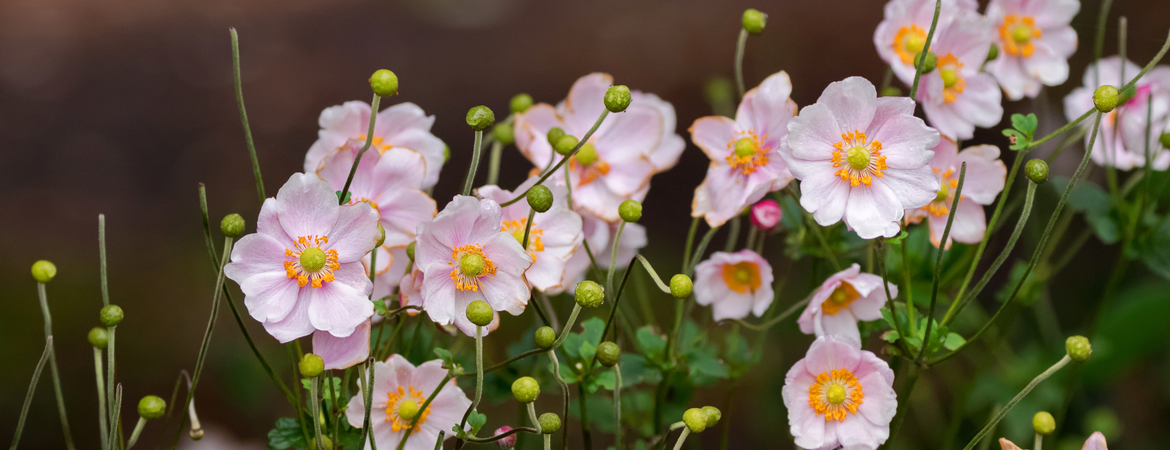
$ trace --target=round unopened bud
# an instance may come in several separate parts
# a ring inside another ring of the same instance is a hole
[[[579,142],[578,138],[570,135],[564,135],[557,140],[554,146],[554,150],[559,154],[566,156],[572,153],[572,152],[577,146]]]
[[[557,414],[550,412],[541,415],[538,420],[543,434],[551,434],[557,431],[561,425],[561,419]]]
[[[497,440],[496,441],[497,446],[504,449],[511,449],[515,447],[517,443],[517,438],[516,434],[512,434]],[[500,436],[512,430],[513,428],[509,426],[502,426],[493,433],[493,436]]]
[[[46,260],[38,260],[32,265],[31,272],[34,278],[40,283],[47,283],[55,277],[57,270],[54,264]]]
[[[551,208],[554,199],[550,189],[543,185],[535,185],[526,192],[526,199],[530,207],[537,212],[542,213],[546,212]]]
[[[624,85],[616,85],[610,87],[604,96],[604,102],[605,106],[610,112],[617,113],[625,111],[628,107],[631,101],[631,93],[628,87]]]
[[[375,244],[374,248],[378,248],[382,246],[385,242],[386,237],[386,233],[384,227],[379,223],[377,227],[378,231],[378,237]]]
[[[998,58],[999,54],[999,50],[997,45],[994,43],[990,45],[986,61],[990,62]]]
[[[93,327],[87,335],[88,342],[95,348],[103,350],[107,348],[108,344],[108,333],[106,329],[102,327]]]
[[[693,283],[691,278],[684,274],[675,274],[670,281],[670,294],[677,299],[685,299],[693,292]]]
[[[742,25],[743,29],[752,34],[759,34],[765,29],[767,15],[753,8],[750,8],[745,10],[742,16]]]
[[[399,84],[398,77],[392,71],[384,69],[379,69],[369,78],[369,82],[374,93],[381,97],[388,97],[396,94]]]
[[[542,326],[535,331],[534,340],[536,346],[543,349],[550,349],[554,343],[557,337],[555,332],[550,326]]]
[[[612,367],[620,361],[620,349],[618,345],[610,340],[602,343],[596,348],[596,358],[604,367]]]
[[[1066,352],[1071,359],[1078,362],[1082,362],[1086,360],[1090,357],[1092,351],[1090,342],[1085,336],[1071,336],[1066,341]]]
[[[99,315],[100,322],[107,327],[117,326],[124,318],[124,311],[117,305],[110,304],[105,306],[100,310]]]
[[[888,86],[890,87],[883,88],[880,94],[883,97],[899,97],[903,95],[901,91],[898,87]]]
[[[496,141],[504,145],[509,145],[514,143],[514,130],[509,124],[505,123],[495,124],[492,132]]]
[[[225,237],[236,238],[242,235],[245,229],[245,220],[238,214],[233,213],[226,216],[221,220],[221,231]]]
[[[166,412],[166,402],[160,397],[152,395],[147,395],[141,399],[138,405],[138,412],[141,417],[148,420],[151,420],[163,417]]]
[[[932,52],[927,52],[925,58],[921,58],[921,53],[915,56],[915,61],[919,63],[918,68],[921,74],[927,74],[934,70],[937,66],[937,56]]]
[[[298,365],[301,375],[308,378],[314,378],[320,375],[324,370],[324,363],[322,358],[318,355],[311,353],[305,353],[301,359]]]
[[[1056,425],[1054,417],[1049,413],[1045,411],[1040,411],[1035,414],[1032,421],[1033,427],[1035,432],[1040,435],[1045,436],[1052,434],[1054,432]]]
[[[525,376],[527,377],[522,377],[513,382],[511,389],[516,400],[522,403],[531,403],[536,400],[540,392],[540,387],[538,383],[534,378]]]
[[[700,408],[690,408],[683,413],[683,421],[691,433],[699,433],[703,431],[707,428],[707,414]]]
[[[322,439],[321,443],[323,448],[326,450],[333,450],[333,444],[330,438],[325,435],[320,436],[321,440]],[[308,449],[318,449],[317,441],[316,437],[310,438]]]
[[[705,406],[701,409],[707,416],[707,428],[711,428],[715,426],[721,418],[721,411],[717,408],[713,406]]]
[[[494,316],[493,311],[489,304],[481,300],[477,300],[470,303],[466,309],[466,316],[472,323],[478,326],[486,326],[490,324]]]
[[[1109,85],[1102,85],[1096,89],[1093,95],[1094,104],[1097,110],[1102,113],[1107,113],[1112,111],[1119,103],[1119,99],[1120,93],[1116,87]]]
[[[406,246],[406,253],[409,259],[413,261],[415,258],[415,242],[412,242]]]
[[[407,400],[400,403],[397,409],[397,413],[400,418],[407,421],[413,420],[418,414],[420,410],[417,402],[413,400]]]
[[[556,145],[559,140],[566,135],[563,129],[558,127],[554,127],[549,130],[546,136],[549,144],[555,148]]]
[[[633,223],[638,221],[642,214],[642,204],[635,200],[629,199],[622,202],[619,206],[619,215],[624,222]]]
[[[534,101],[531,95],[524,93],[520,93],[513,97],[510,102],[510,110],[514,113],[523,113],[533,105]]]
[[[604,297],[604,289],[597,283],[590,280],[585,280],[577,284],[574,293],[576,303],[584,308],[594,308],[599,306],[603,303]]]
[[[1033,159],[1028,161],[1025,167],[1025,174],[1029,180],[1036,184],[1044,184],[1049,178],[1049,168],[1047,162],[1042,159]]]
[[[473,107],[469,110],[466,116],[466,122],[474,131],[484,131],[493,125],[495,120],[494,114],[490,108],[482,105]]]

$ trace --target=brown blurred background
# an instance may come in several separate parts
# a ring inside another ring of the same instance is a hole
[[[486,103],[503,119],[510,96],[523,91],[544,102],[560,101],[575,78],[593,71],[611,72],[619,83],[657,94],[675,105],[681,135],[694,119],[711,113],[703,98],[703,84],[713,76],[730,76],[740,13],[751,6],[770,14],[766,32],[748,41],[744,75],[749,88],[779,69],[792,75],[798,105],[811,104],[827,83],[857,74],[879,83],[885,71],[871,40],[884,3],[876,0],[714,1],[360,0],[199,0],[4,0],[0,2],[0,232],[0,358],[0,443],[10,440],[27,384],[42,347],[42,324],[29,264],[40,258],[54,260],[60,272],[48,288],[73,433],[80,448],[95,448],[97,431],[91,351],[84,339],[101,306],[96,235],[98,213],[107,214],[110,296],[128,315],[118,332],[119,380],[125,383],[128,421],[137,399],[146,394],[168,395],[178,370],[193,367],[206,318],[213,280],[201,234],[196,185],[206,182],[213,218],[236,211],[252,222],[259,209],[232,88],[228,26],[239,29],[245,97],[267,188],[271,194],[302,165],[304,153],[315,139],[320,110],[348,100],[369,100],[368,75],[380,67],[394,70],[401,79],[400,94],[390,102],[414,102],[438,118],[432,131],[451,146],[452,157],[434,194],[441,207],[455,192],[466,172],[472,137],[462,118],[468,107]],[[261,445],[275,418],[291,414],[252,357],[227,311],[218,324],[198,401],[201,418],[223,432]],[[708,160],[690,143],[677,168],[654,178],[643,221],[651,231],[649,254],[676,261],[687,228],[691,193],[702,177]],[[761,411],[736,426],[735,445],[787,449],[786,418],[776,406],[784,373],[808,340],[787,330],[779,335],[794,339],[786,358],[771,354],[744,385],[768,394],[740,406]],[[1105,54],[1115,54],[1116,16],[1129,16],[1129,58],[1144,65],[1162,43],[1168,24],[1164,0],[1117,0],[1113,6]],[[1089,59],[1098,1],[1086,0],[1073,24],[1082,34],[1068,84],[1054,89],[1036,108],[1046,129],[1061,120],[1060,98],[1077,84]],[[23,448],[63,448],[47,369],[22,440]],[[530,166],[509,147],[501,179],[504,186],[518,185]],[[282,369],[288,364],[282,348],[248,320],[263,351]],[[976,140],[1004,144],[997,131],[984,130]],[[1078,154],[1053,167],[1056,173],[1068,173]],[[907,433],[932,423],[908,418]],[[1008,105],[1009,112],[1034,108],[1027,101]],[[1057,277],[1056,283],[1076,288],[1076,277]],[[1162,376],[1148,386],[1166,390],[1170,383]],[[1164,393],[1151,411],[1166,413]],[[1164,431],[1136,435],[1166,437]]]

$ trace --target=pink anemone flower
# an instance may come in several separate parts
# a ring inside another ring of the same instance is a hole
[[[642,201],[648,191],[651,176],[674,166],[685,146],[683,139],[675,133],[676,118],[673,106],[652,94],[633,91],[630,105],[625,112],[610,114],[579,152],[567,162],[575,209],[586,211],[608,222],[618,222],[618,205],[627,198]],[[555,157],[554,165],[564,157],[554,152],[547,139],[547,132],[555,127],[579,139],[585,135],[605,108],[602,98],[614,80],[609,74],[595,73],[580,78],[575,82],[566,99],[555,107],[542,102],[515,116],[516,147],[537,167],[543,169]],[[566,173],[563,168],[552,175],[556,180],[563,181]]]
[[[933,19],[935,0],[891,0],[884,6],[884,18],[874,32],[874,43],[880,56],[893,70],[900,80],[908,86],[912,84],[915,73],[914,64],[916,55],[924,49],[926,39]],[[975,0],[942,0],[940,15],[934,38],[937,39],[941,31],[947,28],[957,13],[977,11],[978,5]]]
[[[801,206],[812,213],[818,225],[828,226],[842,220],[863,239],[896,236],[905,209],[922,207],[934,199],[939,182],[927,164],[933,156],[931,149],[939,143],[939,133],[912,115],[916,106],[911,99],[902,97],[877,97],[875,87],[864,78],[851,77],[829,84],[815,104],[804,108],[789,124],[789,136],[779,151],[795,177],[801,180]]]
[[[467,335],[475,336],[476,326],[467,319],[465,311],[469,304],[477,300],[485,301],[496,311],[506,311],[516,316],[524,311],[530,295],[529,286],[523,274],[534,261],[511,233],[501,231],[502,211],[499,204],[491,200],[481,200],[468,196],[456,196],[432,221],[420,224],[415,252],[415,264],[423,273],[422,300],[424,308],[433,321],[441,325],[454,324]]]
[[[383,153],[392,148],[403,148],[413,150],[423,156],[426,162],[426,167],[421,188],[430,188],[436,183],[445,160],[444,154],[445,144],[430,131],[435,118],[427,115],[420,107],[412,103],[401,103],[382,110],[377,116],[370,150]],[[364,144],[368,134],[371,109],[369,104],[359,101],[352,101],[327,108],[320,115],[318,137],[305,156],[304,171],[310,173],[317,171],[325,158],[333,151],[345,145],[352,138]]]
[[[1170,66],[1163,65],[1154,68],[1136,83],[1133,97],[1102,117],[1097,139],[1090,156],[1097,164],[1127,170],[1145,166],[1146,151],[1147,114],[1151,115],[1156,123],[1151,131],[1149,145],[1154,170],[1163,171],[1170,167],[1170,150],[1165,149],[1159,141],[1160,133],[1166,130],[1165,125],[1170,113]],[[1123,62],[1118,55],[1101,59],[1097,64],[1090,64],[1083,75],[1083,86],[1076,88],[1064,98],[1065,116],[1070,122],[1094,107],[1092,95],[1099,85],[1111,85],[1119,89],[1130,81],[1140,72],[1141,68],[1127,60]],[[1089,130],[1094,126],[1091,116],[1079,125]],[[1086,146],[1091,138],[1091,131],[1085,134]]]
[[[1108,450],[1106,440],[1103,434],[1099,431],[1093,433],[1084,443],[1081,450]],[[1002,450],[1023,450],[1023,449],[1005,438],[1000,438],[999,441]]]
[[[860,345],[860,335],[857,324],[860,320],[869,321],[882,319],[881,309],[887,302],[882,278],[876,275],[860,272],[860,266],[855,263],[850,267],[829,277],[814,294],[799,318],[798,323],[802,332],[818,336],[835,335]],[[897,285],[889,284],[890,295],[896,298],[898,290]]]
[[[977,13],[967,12],[957,16],[949,26],[937,33],[932,49],[938,58],[937,69],[921,76],[917,100],[921,102],[929,123],[944,136],[960,139],[971,139],[976,126],[987,128],[997,125],[1002,118],[1001,92],[994,78],[990,75],[981,71],[993,39],[993,30]]]
[[[783,400],[787,408],[790,431],[797,447],[813,450],[830,450],[838,448],[875,450],[889,438],[889,425],[896,412],[898,400],[893,389],[894,373],[884,361],[871,352],[859,349],[855,344],[834,336],[821,336],[811,345],[805,357],[792,366],[787,374],[782,392]]]
[[[739,106],[734,120],[723,116],[710,116],[697,119],[690,129],[692,140],[711,160],[705,180],[696,188],[692,206],[692,216],[705,218],[710,227],[719,226],[738,214],[746,207],[762,199],[765,194],[785,187],[793,178],[778,152],[788,133],[788,123],[797,113],[797,105],[789,97],[793,88],[788,75],[782,71],[768,77],[760,85],[746,93]]]
[[[405,445],[404,450],[430,450],[434,447],[440,431],[447,431],[447,440],[453,437],[452,429],[459,426],[463,414],[472,402],[453,379],[439,387],[439,383],[448,375],[440,360],[430,360],[416,367],[400,355],[394,354],[385,362],[373,363],[374,377],[371,399],[371,437],[379,448],[396,449],[408,430],[412,431]],[[364,426],[365,412],[365,396],[359,388],[359,393],[351,398],[346,409],[346,416],[350,425],[359,429]],[[399,416],[399,408],[404,402],[413,401],[418,409],[436,389],[438,393],[426,409],[417,410],[417,423],[411,428],[412,421]],[[367,443],[365,449],[372,447]]]
[[[994,76],[1010,100],[1019,100],[1025,97],[1037,97],[1042,85],[1055,86],[1065,83],[1069,74],[1068,58],[1075,52],[1078,45],[1077,35],[1070,22],[1080,9],[1080,0],[991,0],[986,11],[987,20],[995,27],[997,45],[999,49],[998,58],[987,63],[985,70]]]
[[[317,331],[313,333],[312,342],[312,351],[322,358],[325,370],[345,369],[363,362],[370,356],[370,342],[371,320],[367,320],[348,336],[343,338],[335,337],[327,332]]]
[[[962,164],[967,163],[966,176],[946,248],[950,247],[951,241],[972,244],[982,242],[986,228],[986,220],[983,206],[991,204],[1004,187],[1007,169],[999,158],[1000,152],[998,147],[991,145],[982,145],[969,147],[958,153],[956,141],[945,138],[934,149],[935,155],[929,164],[939,179],[939,188],[934,201],[924,207],[905,211],[909,222],[917,222],[925,218],[929,225],[932,244],[937,247],[941,245],[941,241],[959,180]]]
[[[694,291],[696,302],[701,305],[712,306],[714,320],[735,319],[745,318],[750,313],[758,317],[762,316],[773,302],[773,275],[771,266],[764,258],[752,251],[747,249],[732,253],[716,252],[707,260],[702,262],[695,267]]]
[[[373,287],[359,260],[373,249],[379,236],[377,228],[378,212],[366,204],[338,206],[337,196],[327,183],[312,174],[296,173],[282,186],[275,198],[266,199],[257,221],[257,232],[240,238],[232,253],[232,262],[225,267],[225,275],[240,285],[249,314],[264,325],[266,331],[283,343],[305,336],[316,330],[325,331],[336,337],[347,337],[373,314],[373,304],[367,299]]]
[[[562,288],[565,276],[565,263],[581,245],[583,238],[582,231],[582,218],[567,207],[566,190],[563,186],[550,186],[554,200],[551,208],[543,213],[535,213],[529,232],[527,252],[534,261],[525,273],[525,277],[532,286],[542,291]],[[531,207],[524,199],[502,209],[502,219],[501,230],[510,234],[522,243]],[[514,197],[513,193],[495,186],[483,186],[476,191],[484,198],[502,203]],[[515,192],[524,192],[539,180],[533,176],[516,188]]]

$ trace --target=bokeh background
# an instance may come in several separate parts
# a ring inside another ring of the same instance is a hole
[[[252,222],[259,209],[232,88],[229,26],[240,30],[244,93],[267,188],[271,194],[302,165],[303,155],[315,138],[320,110],[350,100],[370,100],[367,78],[376,68],[391,68],[401,79],[401,91],[391,102],[415,102],[437,117],[433,132],[449,144],[453,155],[434,194],[441,207],[456,192],[466,172],[473,136],[462,120],[469,106],[488,104],[502,120],[511,95],[527,91],[539,102],[559,102],[577,77],[599,70],[613,74],[618,83],[656,94],[675,105],[681,135],[694,119],[712,113],[702,94],[711,77],[730,77],[740,12],[753,6],[769,14],[767,31],[749,41],[743,70],[749,88],[779,69],[791,74],[797,104],[811,104],[828,82],[859,74],[879,83],[885,71],[871,40],[884,3],[876,0],[748,1],[325,0],[102,0],[0,0],[0,256],[0,443],[10,440],[27,384],[42,348],[42,322],[29,267],[37,258],[54,260],[60,272],[48,288],[69,415],[79,448],[97,448],[96,409],[91,351],[85,339],[100,306],[96,215],[107,215],[110,296],[128,315],[118,333],[119,377],[131,402],[147,394],[169,395],[179,369],[193,369],[214,283],[201,233],[196,186],[206,182],[213,218],[236,211]],[[980,356],[940,366],[920,379],[898,448],[947,448],[965,443],[990,412],[1058,356],[1062,336],[1083,329],[1095,310],[1118,250],[1092,240],[1040,296],[1046,312],[1020,307]],[[1125,335],[1097,351],[1115,355],[1086,367],[1082,379],[1058,378],[1030,396],[1030,410],[1009,416],[999,432],[1030,446],[1028,418],[1040,407],[1070,406],[1059,431],[1070,443],[1101,427],[1117,448],[1163,448],[1170,437],[1170,338],[1168,285],[1135,262],[1101,328]],[[262,448],[275,419],[292,414],[252,356],[226,310],[215,334],[197,401],[201,417],[217,440],[203,448]],[[791,448],[780,392],[785,372],[812,340],[788,324],[773,329],[761,364],[736,384],[730,448]],[[690,143],[677,167],[654,178],[642,222],[651,230],[647,253],[657,265],[677,264],[689,222],[690,198],[705,172],[707,158]],[[1169,25],[1162,0],[1114,1],[1106,36],[1106,55],[1116,53],[1116,17],[1129,18],[1128,54],[1142,65],[1156,53]],[[1085,0],[1073,26],[1081,35],[1069,82],[1036,100],[1007,104],[1007,112],[1036,111],[1044,131],[1064,123],[1060,100],[1079,80],[1090,58],[1099,1]],[[63,448],[47,369],[30,414],[21,448]],[[792,264],[781,256],[783,239],[772,239],[767,250],[777,271],[793,271],[781,307],[800,298],[829,272],[806,259]],[[505,153],[501,182],[510,187],[522,181],[530,166],[511,146]],[[287,369],[285,350],[249,319],[249,329],[271,362]],[[697,390],[695,402],[723,406],[734,389],[725,385]],[[489,408],[489,429],[514,421],[514,405]],[[1053,165],[1054,174],[1070,174],[1082,151],[1077,145]],[[974,141],[998,144],[1013,158],[997,130],[982,130]],[[995,308],[994,290],[1007,277],[1001,273],[983,297],[984,308]],[[533,320],[527,315],[504,322],[521,333]],[[1046,195],[1035,217],[1046,218],[1056,191]],[[709,432],[691,443],[715,447],[719,435]],[[148,427],[142,446],[155,444],[159,427]],[[1019,248],[1030,253],[1038,233],[1033,229]],[[667,299],[657,299],[663,320],[672,310]],[[881,342],[871,337],[867,347],[880,350]],[[1085,226],[1078,217],[1069,236]],[[488,355],[502,357],[502,343]]]

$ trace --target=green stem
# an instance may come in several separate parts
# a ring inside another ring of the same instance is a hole
[[[541,177],[533,186],[538,185],[542,185],[545,180],[554,173],[572,157],[579,151],[583,144],[587,143],[590,138],[599,127],[609,113],[608,109],[604,109],[590,130],[580,139],[578,143],[569,154],[563,158],[550,170]],[[525,192],[521,193],[511,200],[501,204],[501,206],[508,206],[524,198],[527,193],[527,189]],[[566,177],[566,184],[571,184],[567,176]]]
[[[738,98],[743,98],[746,92],[742,67],[746,44],[749,34],[746,29],[741,29],[737,41],[735,57],[735,73]]]
[[[812,293],[802,300],[794,304],[780,314],[769,320],[758,325],[752,324],[740,319],[728,319],[731,321],[748,329],[755,331],[764,331],[777,324],[799,311],[812,299]]]
[[[530,209],[526,223],[525,229],[522,241],[522,248],[528,249],[529,239],[530,232],[534,217],[536,213],[536,209]]]
[[[251,161],[259,202],[262,204],[266,198],[265,191],[251,131],[249,124],[242,92],[242,87],[238,37],[235,28],[229,28],[232,46],[233,69],[235,92],[242,125],[244,132],[247,147]]]
[[[479,162],[483,137],[483,130],[476,130],[474,134],[474,140],[472,156],[467,176],[466,177],[462,193],[465,196],[470,195],[473,185]]]
[[[482,335],[483,327],[477,324],[475,338],[476,374],[476,389],[474,399],[465,412],[460,423],[459,428],[464,428],[471,412],[476,411],[481,399],[483,388],[483,354]]]
[[[958,205],[965,182],[967,163],[963,162],[961,166],[959,180],[944,231],[937,252],[929,309],[926,318],[926,326],[923,343],[917,358],[917,363],[922,364],[932,341],[932,331],[938,291],[942,273],[944,251],[947,245]],[[905,288],[910,289],[909,284]]]
[[[320,377],[313,377],[310,384],[310,396],[309,401],[311,413],[311,418],[314,428],[314,439],[316,443],[317,450],[325,450],[325,446],[321,428],[320,413],[320,400],[319,389]]]
[[[552,372],[561,389],[563,402],[562,407],[562,417],[568,418],[569,409],[570,395],[569,389],[560,372],[560,366],[559,361],[556,355],[555,349],[551,349],[547,352],[553,368]],[[561,426],[562,441],[566,450],[568,447],[567,434],[567,426]]]
[[[12,444],[10,450],[16,450],[18,445],[27,416],[35,391],[38,382],[46,362],[49,358],[52,352],[53,347],[52,336],[46,337],[46,344],[44,350],[35,370],[23,403],[17,426],[15,430]],[[103,448],[105,448],[105,443],[103,440]]]
[[[60,383],[60,378],[55,355],[55,346],[50,345],[50,357],[49,361],[57,405],[67,448],[71,450],[75,449],[67,416],[67,412]],[[45,335],[46,339],[51,343],[52,331],[52,320],[47,300],[46,287],[44,283],[37,283],[37,290],[44,321]],[[112,338],[110,344],[112,348]]]
[[[930,46],[938,23],[941,7],[941,0],[936,0],[932,22],[922,50],[916,59],[915,64],[915,73],[909,97],[915,100],[922,72],[920,68],[931,48]]]
[[[600,340],[605,341],[611,328],[615,316],[620,306],[621,295],[626,285],[633,267],[633,260],[631,260],[625,271],[618,289],[612,296],[613,302],[611,306],[610,311],[601,335]],[[591,374],[597,360],[597,356],[595,352],[586,368],[582,380]]]
[[[107,407],[106,402],[105,383],[102,371],[102,350],[94,346],[93,350],[95,367],[95,374],[99,404],[99,426],[101,441],[101,448],[106,449],[105,444],[108,440],[109,435]]]
[[[909,350],[906,346],[906,335],[902,328],[897,316],[897,310],[893,298],[890,293],[886,264],[888,257],[888,247],[884,241],[878,241],[880,244],[878,260],[878,266],[883,281],[883,285],[887,298],[886,305],[891,314],[895,328],[899,336],[896,344],[901,348],[903,355],[910,356]],[[906,285],[906,289],[911,288]]]
[[[611,251],[611,258],[610,265],[607,270],[606,277],[606,282],[605,286],[606,292],[612,292],[613,275],[616,265],[617,256],[622,233],[626,224],[626,221],[621,221],[617,229]]]
[[[908,239],[902,239],[901,243],[902,263],[902,272],[904,285],[905,289],[907,310],[909,321],[909,326],[911,335],[917,336],[915,316],[916,311],[913,299],[913,291],[911,283],[910,268],[910,261],[907,254]],[[906,223],[903,218],[902,224],[902,228],[906,229]],[[954,208],[952,206],[951,210],[953,214]],[[955,197],[957,202],[958,196]]]
[[[738,240],[741,226],[741,219],[739,215],[737,215],[730,220],[729,228],[729,232],[723,251],[729,253],[733,251]]]
[[[669,294],[671,293],[669,286],[664,283],[650,264],[645,257],[640,254],[635,255],[636,260],[640,261],[645,269],[650,275],[662,292]]]
[[[426,411],[429,406],[437,395],[448,382],[452,379],[452,375],[448,374],[442,380],[419,408],[419,411]],[[424,414],[418,414],[411,422],[411,426],[406,430],[402,439],[398,444],[397,450],[403,450],[407,441],[412,434],[413,430],[416,429],[419,420]],[[371,442],[375,441],[371,435],[370,443]]]
[[[1098,16],[1098,20],[1096,30],[1094,50],[1094,86],[1100,86],[1100,70],[1099,72],[1100,61],[1103,55],[1105,34],[1109,11],[1113,0],[1105,0],[1101,3]]]
[[[676,450],[681,450],[686,438],[690,435],[690,430],[684,426],[682,431],[673,449]]]
[[[362,374],[359,378],[362,384],[361,388],[364,399],[364,413],[362,437],[359,443],[359,449],[363,446],[367,437],[369,437],[372,448],[376,450],[376,444],[370,432],[371,426],[372,388],[374,380],[375,370],[373,360],[371,359],[362,364]],[[367,370],[369,374],[368,382],[366,376]]]
[[[489,171],[487,177],[486,185],[497,185],[501,158],[503,146],[504,145],[497,141],[492,143],[489,164]]]
[[[107,361],[106,372],[107,399],[114,399],[118,385],[115,381],[115,352],[116,326],[111,327],[107,327],[108,341],[106,352]],[[114,441],[117,428],[117,416],[118,412],[112,406],[108,412],[110,419],[109,423],[110,427],[111,443]],[[112,446],[107,448],[114,450]]]
[[[620,370],[620,364],[614,364],[613,369],[615,380],[615,387],[613,393],[614,400],[615,432],[615,445],[617,449],[624,449],[623,445],[622,432],[623,430],[621,418],[621,396],[622,380]]]
[[[126,449],[132,448],[136,443],[146,423],[146,418],[140,417],[126,445]]]
[[[690,261],[690,266],[683,272],[686,274],[693,274],[694,267],[702,256],[713,237],[720,228],[718,226],[708,230],[707,232],[700,241],[695,251],[691,256]]]
[[[833,251],[823,234],[820,226],[815,221],[812,215],[802,209],[801,211],[805,219],[807,229],[809,229],[818,241],[821,246],[826,258],[833,267],[835,272],[841,271],[842,269]],[[798,205],[801,201],[792,184],[790,183],[786,192]]]
[[[1063,358],[1036,377],[989,421],[985,426],[964,448],[964,450],[970,450],[992,430],[1017,403],[1040,383],[1062,368],[1070,362],[1071,358],[1066,354]]]
[[[910,396],[915,386],[921,372],[921,369],[916,366],[910,365],[907,369],[909,373],[904,384],[901,392],[897,394],[897,398],[900,399],[897,406],[895,416],[892,420],[890,434],[883,448],[885,448],[892,442],[899,432],[904,420],[910,405]]]
[[[580,419],[580,425],[585,450],[592,450],[592,441],[585,390],[584,383],[578,383],[578,391]]]
[[[538,417],[536,414],[535,405],[532,401],[525,404],[528,413],[529,419],[538,433],[541,433],[541,428]]]
[[[105,219],[104,214],[99,214],[98,218],[100,270],[101,278],[101,287],[103,306],[108,306],[109,304],[106,254],[105,231]]]
[[[346,204],[345,200],[348,195],[349,189],[361,159],[365,152],[371,147],[372,143],[376,119],[379,111],[380,99],[380,95],[374,94],[371,104],[371,109],[367,135],[363,146],[358,152],[352,165],[346,181],[339,195],[339,204]]]
[[[683,256],[682,273],[687,273],[690,266],[690,258],[697,229],[701,217],[693,217],[684,248]]]
[[[110,410],[111,418],[111,430],[109,440],[106,444],[106,448],[113,450],[118,448],[120,443],[119,437],[121,428],[120,414],[120,410],[122,403],[122,386],[119,382],[115,387],[112,397],[113,399],[112,406]]]

